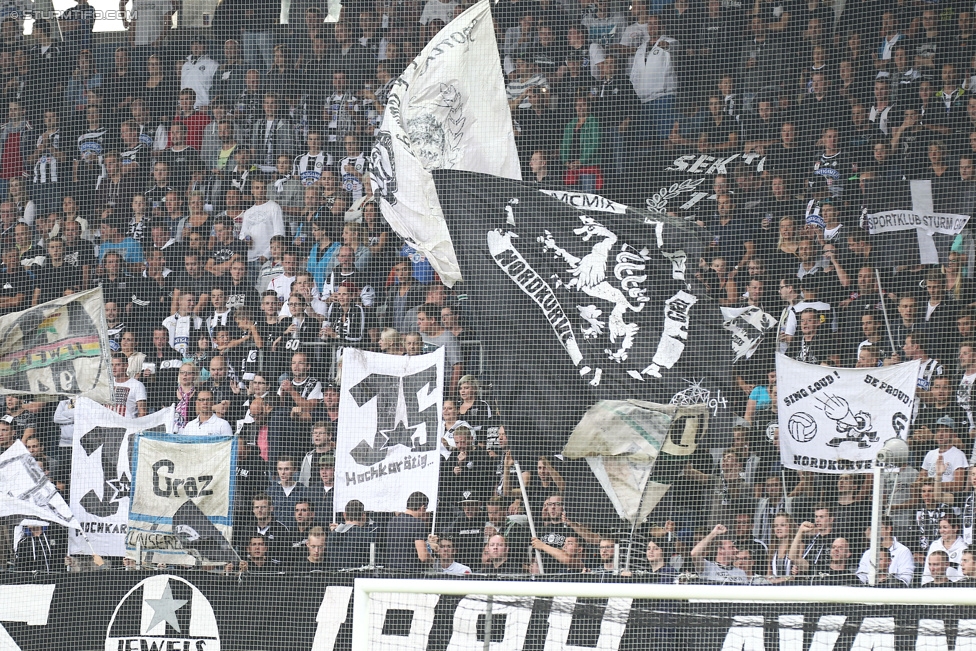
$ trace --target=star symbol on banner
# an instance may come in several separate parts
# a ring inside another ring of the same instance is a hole
[[[114,493],[112,497],[107,501],[116,501],[120,498],[129,497],[131,488],[131,481],[127,474],[123,472],[120,477],[114,480],[107,481],[106,484],[113,489]]]
[[[165,622],[171,626],[179,633],[182,633],[176,612],[185,605],[189,601],[185,600],[174,599],[172,595],[171,585],[167,579],[166,586],[160,599],[145,599],[145,603],[149,605],[154,611],[153,616],[149,625],[146,630],[150,631],[159,623]]]
[[[387,436],[387,442],[382,448],[399,444],[409,448],[414,448],[414,443],[413,436],[419,426],[408,427],[404,420],[396,421],[395,428],[386,430],[380,430],[380,434]]]

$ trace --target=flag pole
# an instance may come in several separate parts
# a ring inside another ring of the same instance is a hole
[[[898,354],[898,349],[896,348],[892,333],[889,319],[884,298],[884,293],[880,276],[880,272],[877,266],[875,266],[875,275],[882,309],[889,341],[892,348],[892,355]]]
[[[525,509],[527,516],[531,537],[538,538],[529,502],[527,497],[527,493],[519,462],[515,459],[513,454],[513,460]],[[544,574],[544,570],[540,550],[534,549],[535,556],[540,575]]]
[[[100,567],[104,565],[105,563],[104,559],[98,554],[95,551],[87,535],[82,531],[82,534],[88,546],[92,553],[92,561],[96,566]]]

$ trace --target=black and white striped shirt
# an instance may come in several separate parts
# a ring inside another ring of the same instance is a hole
[[[367,329],[367,322],[365,309],[360,305],[351,305],[348,312],[344,314],[341,306],[337,303],[331,303],[326,311],[324,325],[332,327],[339,335],[339,340],[348,343],[357,343],[365,340]]]
[[[42,152],[34,166],[33,173],[33,182],[36,184],[53,183],[58,183],[58,161],[54,154],[60,150],[60,131],[56,130],[51,136],[49,143],[49,147]],[[38,138],[37,145],[39,147],[44,136],[44,133]]]
[[[294,162],[294,173],[301,181],[302,185],[306,187],[310,186],[320,179],[324,170],[334,167],[334,160],[331,155],[323,151],[314,156],[309,152],[296,158]]]

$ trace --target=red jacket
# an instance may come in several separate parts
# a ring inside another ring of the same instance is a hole
[[[201,111],[195,111],[187,116],[178,113],[174,118],[172,122],[184,124],[187,130],[186,143],[198,151],[201,149],[204,129],[212,121],[210,115]]]

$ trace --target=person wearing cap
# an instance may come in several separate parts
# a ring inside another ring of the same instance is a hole
[[[323,420],[313,423],[311,435],[312,450],[306,453],[302,461],[298,481],[304,485],[309,487],[313,472],[313,466],[323,454],[335,454],[334,425]]]
[[[343,512],[343,524],[330,524],[331,533],[327,542],[326,558],[329,568],[333,570],[353,569],[367,566],[370,562],[370,545],[377,543],[377,529],[374,523],[370,522],[364,509],[364,505],[358,500],[350,500],[346,505]]]
[[[484,535],[485,515],[482,509],[482,501],[477,494],[470,490],[466,490],[461,493],[459,503],[459,514],[453,519],[443,531],[441,538],[447,537],[452,540],[457,559],[465,565],[475,567],[479,564],[484,545]]]
[[[954,493],[961,492],[964,488],[969,465],[968,461],[964,453],[951,443],[957,434],[957,425],[951,417],[945,416],[936,421],[935,442],[938,447],[929,451],[925,456],[921,466],[923,472],[919,474],[919,480],[927,476],[941,482],[940,490]]]
[[[312,469],[314,473],[310,478],[307,493],[308,498],[312,504],[316,515],[316,522],[325,525],[334,521],[334,492],[335,466],[335,452],[326,452],[316,457]]]
[[[466,492],[481,501],[490,489],[492,468],[484,450],[475,446],[473,434],[468,428],[459,427],[454,430],[455,447],[448,458],[441,463],[440,470],[439,503],[447,505],[458,505]]]
[[[233,432],[228,422],[213,413],[214,393],[208,389],[199,389],[195,397],[196,418],[186,423],[181,433],[187,435],[233,436]]]

